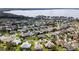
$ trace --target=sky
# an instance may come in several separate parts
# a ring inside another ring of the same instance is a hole
[[[54,9],[52,10],[16,10],[4,11],[4,13],[10,13],[18,15],[30,16],[34,17],[38,15],[53,16],[65,16],[70,17],[68,16],[74,17],[78,17],[79,19],[79,9]]]

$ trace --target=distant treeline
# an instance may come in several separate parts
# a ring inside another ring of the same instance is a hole
[[[31,19],[32,20],[41,20],[39,19],[48,20],[78,20],[79,22],[79,19],[77,18],[71,17],[59,16],[51,16],[53,17],[50,16],[38,15],[35,17],[26,16],[13,14],[9,13],[0,13],[0,20],[2,18],[6,19],[10,19],[23,20],[27,20]]]
[[[8,13],[0,13],[0,18],[7,18],[18,19],[29,19],[33,17],[31,17],[25,16],[12,14]]]

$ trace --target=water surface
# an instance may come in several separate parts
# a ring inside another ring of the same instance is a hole
[[[30,16],[34,17],[38,15],[53,16],[66,16],[70,17],[68,16],[77,17],[79,18],[79,9],[55,9],[53,10],[16,10],[4,11],[4,13],[10,13],[18,15]]]

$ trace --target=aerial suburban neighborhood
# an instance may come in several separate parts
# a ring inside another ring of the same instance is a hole
[[[12,14],[8,13],[0,13],[0,51],[79,51],[79,18],[75,17],[61,16],[50,16],[42,15],[38,15],[34,17],[19,15]]]

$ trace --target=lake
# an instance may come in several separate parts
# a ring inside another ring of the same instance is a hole
[[[38,15],[53,16],[65,16],[70,17],[68,16],[77,17],[79,18],[79,9],[53,9],[51,10],[16,10],[4,11],[4,13],[10,13],[18,15],[30,16],[34,17]]]

